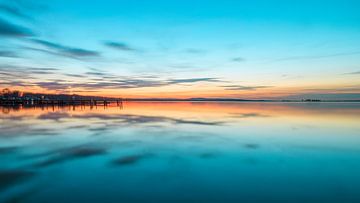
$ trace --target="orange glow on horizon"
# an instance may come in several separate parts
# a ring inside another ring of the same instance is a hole
[[[173,98],[177,99],[198,98],[232,98],[255,99],[266,99],[286,97],[286,96],[293,95],[311,93],[360,93],[358,90],[349,88],[347,91],[336,91],[344,86],[341,85],[326,85],[316,86],[309,85],[305,86],[297,87],[292,86],[286,87],[273,87],[255,90],[225,90],[221,88],[208,86],[200,87],[178,87],[170,88],[172,87],[156,88],[145,88],[113,89],[94,90],[78,89],[73,89],[64,91],[48,90],[37,87],[4,87],[13,90],[19,90],[25,92],[44,94],[76,94],[84,96],[101,96],[119,98],[117,97],[126,98]]]

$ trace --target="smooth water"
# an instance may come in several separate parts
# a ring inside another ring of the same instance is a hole
[[[0,108],[0,202],[29,202],[33,203],[50,202],[58,203],[71,202],[170,202],[333,202],[360,202],[360,103],[235,103],[127,102],[122,106],[96,107],[64,107]]]

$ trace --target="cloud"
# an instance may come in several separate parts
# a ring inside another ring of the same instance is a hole
[[[93,71],[95,72],[86,72],[85,74],[89,75],[98,76],[106,76],[107,74],[103,72],[97,72]]]
[[[40,71],[38,70],[47,71],[56,71],[60,69],[54,68],[35,68],[29,67],[26,69],[31,70],[35,70]]]
[[[1,51],[0,49],[0,57],[16,58],[19,56],[14,52],[10,51]]]
[[[0,74],[4,76],[8,76],[9,78],[14,80],[15,78],[13,77],[16,77],[16,80],[21,79],[26,79],[35,78],[31,76],[33,75],[50,74],[54,74],[54,72],[60,70],[56,68],[40,68],[23,66],[11,65],[4,64],[0,64]]]
[[[77,48],[66,46],[56,43],[44,40],[34,39],[32,39],[32,43],[33,42],[40,45],[45,47],[51,50],[52,51],[39,49],[38,51],[42,51],[47,53],[54,54],[62,56],[65,56],[73,58],[93,57],[94,57],[100,56],[100,53],[96,51],[83,49],[81,48]],[[37,50],[36,48],[33,50]]]
[[[44,88],[48,90],[64,90],[69,88],[73,85],[72,84],[66,83],[62,83],[54,81],[52,82],[38,82],[32,83],[36,86],[38,86]]]
[[[123,80],[125,81],[112,81],[98,82],[76,83],[67,83],[54,81],[42,82],[34,82],[33,84],[40,87],[44,88],[48,90],[65,90],[70,88],[83,88],[88,90],[95,89],[104,89],[121,88],[125,89],[134,88],[149,87],[160,86],[163,84],[159,84],[155,82],[144,81],[138,80],[140,81],[129,81]]]
[[[246,90],[250,91],[254,91],[258,89],[269,88],[274,86],[250,86],[234,85],[227,85],[225,86],[221,86],[226,88],[224,89],[227,90],[233,90],[248,91]]]
[[[360,74],[360,71],[357,71],[353,72],[346,73],[344,74],[352,75],[356,75]]]
[[[204,82],[213,82],[211,83],[224,82],[217,78],[197,78],[163,79],[152,76],[133,76],[129,77],[125,76],[121,76],[96,69],[92,68],[87,72],[78,74],[66,73],[60,73],[61,69],[53,68],[38,68],[12,65],[0,64],[0,79],[4,80],[3,84],[18,86],[37,86],[48,90],[61,91],[67,91],[69,88],[80,89],[86,92],[88,91],[110,89],[124,89],[139,88],[160,87],[174,85],[189,85]],[[87,79],[86,81],[69,81],[67,80],[41,79],[39,75],[52,75],[50,74]]]
[[[129,79],[125,78],[127,79],[116,80],[112,81],[115,82],[119,87],[126,88],[134,88],[151,87],[155,87],[164,86],[168,84],[162,81],[153,80],[139,79]]]
[[[73,74],[67,73],[63,75],[71,77],[83,78],[87,76],[80,74]]]
[[[106,80],[104,79],[93,81],[86,82],[82,83],[50,81],[35,82],[31,84],[50,90],[62,90],[70,88],[68,87],[77,88],[83,88],[88,90],[95,89],[115,89],[120,88],[124,89],[139,88],[154,87],[158,87],[170,85],[183,84],[188,84],[202,82],[223,82],[216,78],[200,78],[180,79],[158,80],[151,79],[147,79],[131,77],[126,77],[114,76],[113,79]],[[84,77],[90,75],[103,76],[107,77],[108,73],[94,72],[86,72]]]
[[[137,51],[137,50],[124,43],[120,42],[116,42],[110,41],[112,42],[105,42],[104,44],[105,46],[119,50],[126,51]]]
[[[337,92],[341,93],[346,92],[360,92],[360,85],[355,85],[353,86],[348,86],[336,88],[315,88],[303,89],[306,91],[316,92],[320,92],[324,93],[325,92],[329,93],[330,92]]]
[[[191,78],[189,79],[172,79],[168,80],[168,84],[184,84],[188,83],[205,82],[223,82],[217,78]]]
[[[22,87],[31,86],[35,86],[32,81],[38,79],[39,79],[40,75],[45,75],[56,74],[58,70],[59,69],[53,68],[41,68],[23,66],[13,65],[4,64],[0,64],[0,77],[1,85],[14,86],[24,86]]]
[[[280,58],[273,61],[284,61],[301,60],[318,59],[325,58],[329,58],[342,56],[359,55],[360,53],[360,51],[355,51],[351,52],[342,52],[331,54],[317,55],[299,56],[295,56]]]
[[[33,33],[33,32],[26,28],[12,24],[0,18],[0,36],[11,37],[27,37],[35,35]]]
[[[27,87],[34,86],[32,85],[22,81],[11,81],[9,82],[2,82],[1,85],[13,87],[16,86]],[[1,76],[0,79],[3,79]]]
[[[232,58],[231,61],[236,62],[241,62],[245,61],[245,59],[241,57],[234,57],[236,58]]]
[[[0,11],[1,11],[14,16],[25,19],[31,19],[31,17],[27,15],[20,11],[21,10],[17,8],[17,7],[9,5],[2,4],[1,6],[0,4]]]
[[[40,52],[48,54],[57,56],[61,56],[68,57],[67,55],[63,54],[48,50],[44,49],[29,47],[23,47],[23,48],[28,50]],[[75,57],[70,57],[73,58]]]

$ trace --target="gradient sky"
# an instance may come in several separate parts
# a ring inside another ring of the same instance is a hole
[[[201,97],[264,98],[315,98],[360,99],[360,1],[354,0],[221,0],[80,0],[0,0],[0,88],[8,88],[41,93],[75,93],[85,95],[96,95],[128,97],[169,97],[178,98]]]

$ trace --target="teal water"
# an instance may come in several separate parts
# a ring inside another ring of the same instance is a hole
[[[28,203],[51,202],[59,203],[72,202],[211,202],[360,202],[360,103],[197,103],[167,102],[160,103],[142,102],[127,102],[122,106],[96,107],[62,107],[0,108],[0,202],[24,202]]]

